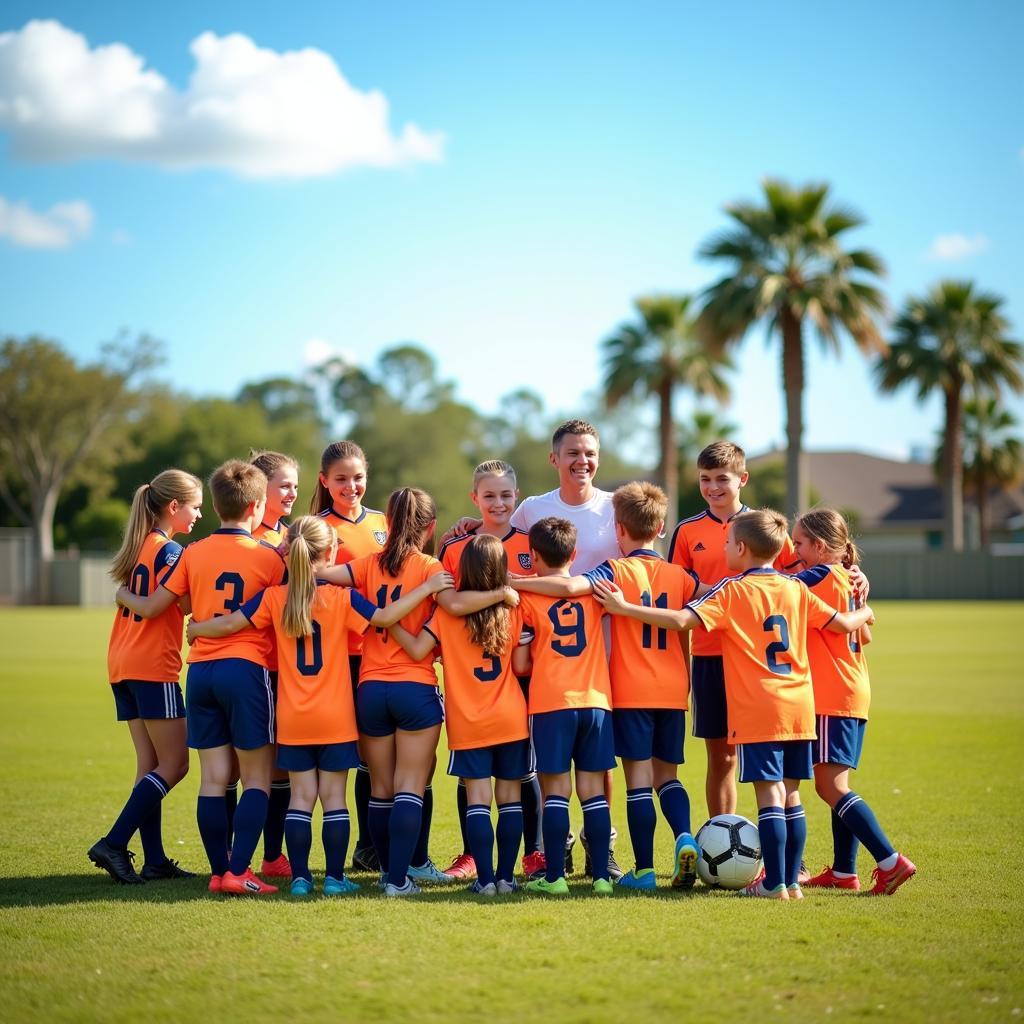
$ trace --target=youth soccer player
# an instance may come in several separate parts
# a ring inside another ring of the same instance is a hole
[[[784,900],[803,897],[797,880],[807,831],[799,797],[799,781],[811,777],[811,750],[815,733],[813,692],[807,656],[807,634],[810,629],[828,629],[838,633],[851,633],[874,619],[869,607],[841,613],[825,604],[801,582],[772,568],[788,535],[785,517],[771,510],[757,510],[733,518],[726,539],[727,567],[735,573],[681,611],[655,609],[625,602],[619,589],[596,582],[595,593],[612,613],[625,614],[662,628],[689,630],[699,625],[722,632],[728,702],[727,737],[738,746],[741,782],[753,782],[759,810],[758,825],[766,874],[745,889],[744,895]]]

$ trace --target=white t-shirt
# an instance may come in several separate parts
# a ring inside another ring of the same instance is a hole
[[[614,512],[611,493],[595,488],[591,499],[582,505],[569,505],[562,500],[557,489],[540,495],[528,497],[520,504],[511,517],[511,525],[526,532],[539,520],[552,516],[569,520],[577,529],[577,556],[569,569],[574,576],[595,568],[603,562],[620,556],[614,525]]]

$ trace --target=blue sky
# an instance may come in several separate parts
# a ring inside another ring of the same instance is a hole
[[[894,306],[944,276],[967,277],[1004,296],[1017,338],[1024,335],[1024,121],[1019,53],[1024,6],[986,3],[827,4],[598,4],[176,4],[157,20],[143,4],[15,3],[0,10],[0,33],[14,33],[0,49],[0,332],[51,336],[85,359],[122,328],[149,332],[167,342],[166,378],[194,393],[232,393],[244,380],[302,371],[304,352],[340,351],[363,363],[397,341],[413,340],[430,349],[464,398],[487,410],[509,389],[531,386],[552,408],[572,412],[600,380],[599,341],[630,315],[633,297],[655,291],[699,290],[717,275],[694,251],[723,222],[723,203],[755,195],[765,174],[828,182],[869,221],[851,240],[881,252],[890,269],[885,288]],[[849,346],[838,361],[811,342],[805,405],[807,446],[899,453],[931,443],[942,418],[939,403],[876,396],[865,361]],[[215,137],[174,122],[177,99],[195,97],[191,43],[206,32],[209,73],[227,74],[238,59],[278,66],[264,51],[321,51],[301,63],[297,108],[253,142],[243,121],[265,117],[262,104],[221,114]],[[100,71],[90,63],[70,86],[59,77],[71,32],[85,37],[87,58],[99,47],[120,43],[160,77],[169,127],[153,144],[138,141],[135,103],[153,84],[135,69],[117,66],[137,92],[83,111]],[[760,451],[784,437],[778,359],[758,332],[738,351],[730,418],[748,450]],[[354,157],[318,128],[319,105],[332,88],[330,61],[341,71],[376,136],[371,158]],[[8,101],[28,88],[51,113],[45,139],[22,128]],[[31,49],[25,27],[33,19],[56,20],[43,49]],[[299,148],[271,143],[277,134],[311,121]],[[390,107],[386,123],[364,94],[378,89]],[[286,152],[301,152],[287,171],[267,165]],[[248,37],[249,49],[222,44],[231,32]]]

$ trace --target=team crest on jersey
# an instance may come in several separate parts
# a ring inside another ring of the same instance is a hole
[[[529,553],[519,553],[517,556],[520,567],[525,570],[532,570],[532,561]]]
[[[373,536],[377,543],[384,545],[386,541],[387,537],[386,531],[375,530],[373,532]]]

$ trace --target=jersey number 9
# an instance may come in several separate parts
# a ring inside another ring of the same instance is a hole
[[[580,602],[560,600],[548,608],[548,617],[552,624],[555,637],[551,642],[551,649],[564,657],[575,657],[581,654],[586,643],[584,611]],[[571,640],[564,640],[560,638],[571,638]]]

